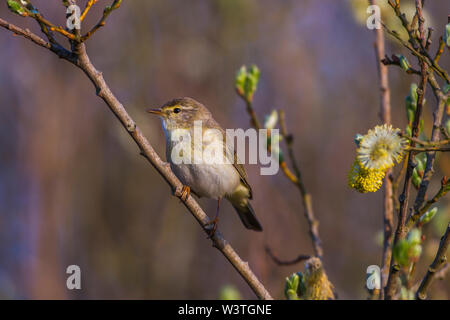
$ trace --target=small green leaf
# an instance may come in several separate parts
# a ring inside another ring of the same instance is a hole
[[[411,137],[412,135],[412,129],[410,125],[407,125],[406,129],[405,127],[405,132],[407,136]]]
[[[416,168],[414,168],[412,176],[412,182],[415,188],[418,189],[420,186],[422,180],[418,173]]]
[[[286,278],[284,293],[285,293],[285,297],[289,300],[299,300],[303,294],[304,290],[303,276],[301,272],[297,272]]]
[[[421,236],[421,231],[417,228],[415,228],[411,230],[408,235],[407,238],[408,243],[412,245],[421,244],[422,241]]]
[[[247,70],[247,66],[242,66],[237,73],[235,79],[235,86],[237,91],[239,95],[246,99],[246,100],[251,102],[253,100],[253,96],[257,89],[258,84],[260,76],[260,72],[257,66],[253,65]]]
[[[411,66],[410,66],[409,62],[406,57],[400,54],[399,54],[397,55],[396,55],[399,60],[399,62],[401,67],[404,71],[408,71],[409,70]]]
[[[427,223],[433,219],[433,218],[436,214],[438,210],[438,208],[436,207],[426,212],[420,219],[420,223],[423,224]]]
[[[11,11],[14,13],[24,17],[28,16],[28,12],[18,1],[12,0],[7,0],[7,5],[10,11]]]
[[[275,128],[276,125],[278,121],[278,112],[275,110],[273,110],[269,115],[265,117],[264,127],[267,129],[271,129]]]
[[[359,148],[361,140],[363,139],[363,135],[362,135],[358,133],[358,134],[355,135],[354,140],[355,143],[358,148]]]
[[[237,90],[240,95],[244,95],[244,87],[247,75],[247,69],[245,65],[244,65],[237,71],[235,79],[235,86]]]

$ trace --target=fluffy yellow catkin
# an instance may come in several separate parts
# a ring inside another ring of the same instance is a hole
[[[368,169],[362,166],[358,160],[355,160],[348,174],[348,186],[362,193],[372,192],[376,192],[382,185],[385,174],[385,170],[375,169]]]

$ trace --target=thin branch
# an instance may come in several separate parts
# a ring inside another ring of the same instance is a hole
[[[308,223],[310,236],[311,237],[315,254],[317,257],[322,258],[323,256],[323,250],[318,227],[319,223],[315,217],[312,204],[312,199],[311,195],[307,191],[303,182],[301,172],[297,164],[293,147],[293,139],[292,135],[288,133],[286,124],[284,111],[280,110],[280,126],[282,135],[285,139],[287,147],[289,158],[296,176],[297,180],[295,184],[298,188],[301,194],[304,211],[306,219]]]
[[[443,268],[447,261],[447,251],[450,241],[450,223],[449,223],[446,230],[445,234],[442,236],[439,247],[434,260],[430,266],[418,289],[416,294],[416,298],[420,300],[426,299],[427,295],[427,291],[433,281],[435,276],[437,272]]]
[[[0,26],[14,33],[13,34],[21,36],[44,48],[48,49],[58,55],[58,57],[65,59],[73,63],[75,62],[76,58],[74,54],[63,47],[55,43],[50,43],[46,41],[32,32],[28,29],[23,29],[0,18]]]
[[[442,136],[444,136],[446,140],[449,140],[450,142],[450,136],[446,129],[441,124],[440,129]]]
[[[431,142],[438,142],[440,138],[440,130],[444,114],[446,102],[448,98],[448,94],[444,95],[440,89],[438,84],[433,74],[430,71],[429,76],[429,82],[432,88],[435,95],[438,99],[438,106],[433,113],[433,125],[431,137]],[[425,199],[427,190],[433,174],[433,168],[436,154],[435,150],[427,153],[427,159],[425,168],[422,180],[420,184],[419,188],[414,205],[414,211],[417,212],[422,205]]]
[[[283,160],[280,161],[280,167],[287,178],[297,187],[300,192],[304,209],[304,214],[309,226],[309,232],[312,242],[315,256],[322,258],[323,256],[323,250],[319,234],[318,225],[319,224],[314,215],[312,204],[312,196],[307,192],[303,182],[301,172],[296,161],[292,143],[293,141],[292,136],[287,132],[284,112],[280,110],[280,122],[281,134],[285,139],[290,160],[293,167],[294,173],[291,172],[287,166],[286,162]],[[252,126],[256,129],[260,129],[261,126],[255,111],[254,110],[252,101],[245,96],[242,92],[237,91],[237,94],[243,99],[246,104],[246,110],[250,117]]]
[[[82,22],[91,8],[98,0],[88,0],[88,1],[85,8],[80,16],[80,21]]]
[[[291,260],[282,260],[275,256],[271,249],[267,246],[265,248],[266,252],[277,265],[282,266],[288,266],[296,264],[305,260],[307,260],[312,257],[309,255],[304,255],[302,254]]]
[[[420,209],[414,212],[411,216],[407,223],[407,226],[408,230],[412,228],[417,221],[426,213],[429,208],[441,198],[447,194],[450,190],[450,180],[447,179],[447,177],[443,177],[441,181],[441,186],[439,190],[433,198],[427,201],[424,206]]]
[[[437,64],[434,60],[426,56],[421,54],[418,50],[414,49],[409,43],[402,39],[398,33],[387,28],[387,27],[383,22],[382,25],[388,34],[392,35],[394,37],[415,56],[421,61],[425,63],[431,67],[436,73],[448,83],[450,83],[450,79],[447,73],[440,67]]]
[[[87,41],[86,40],[90,37],[97,31],[102,27],[105,26],[107,17],[111,14],[111,12],[119,8],[121,4],[122,0],[114,0],[114,1],[111,6],[106,7],[103,12],[103,14],[100,20],[99,21],[91,30],[81,37],[81,42]]]
[[[393,184],[391,179],[392,169],[388,169],[385,176],[384,186],[383,215],[383,230],[384,234],[382,259],[381,268],[381,289],[386,286],[389,273],[389,265],[392,254],[392,246],[394,222]],[[380,116],[383,123],[390,124],[391,122],[391,104],[389,84],[388,69],[381,59],[386,56],[385,51],[385,41],[383,31],[380,29],[375,29],[375,49],[380,89]],[[384,290],[380,290],[380,299],[384,299]],[[368,2],[372,5],[376,5],[376,0],[371,0]],[[395,55],[394,57],[398,59]]]
[[[80,68],[92,82],[96,90],[99,97],[102,98],[112,112],[113,112],[141,150],[141,152],[164,179],[170,185],[173,190],[181,190],[182,184],[170,169],[170,166],[161,159],[121,103],[114,95],[104,79],[102,73],[95,68],[87,55],[84,43],[78,43],[74,46],[75,52],[69,55],[59,54],[52,49],[53,47],[44,40],[33,34],[5,21],[0,18],[0,25],[17,34],[21,35],[37,44],[54,52],[60,57],[65,59]],[[211,239],[214,245],[228,260],[260,299],[272,299],[272,297],[250,268],[247,262],[243,261],[232,247],[217,230]],[[208,227],[210,221],[207,215],[193,197],[188,197],[183,203],[202,227],[206,234],[210,234]]]
[[[400,133],[399,135],[404,138],[411,141],[415,141],[414,142],[423,146],[440,146],[450,144],[450,139],[443,140],[437,141],[424,141],[417,138],[411,137],[406,134]]]
[[[444,51],[445,45],[445,43],[442,36],[441,36],[439,40],[439,46],[434,59],[432,60],[436,63],[438,62],[440,58]]]
[[[390,57],[389,58],[386,54],[385,57],[380,61],[385,65],[395,65],[401,67],[400,59],[398,56],[394,55],[393,55]],[[421,75],[421,73],[420,71],[415,69],[410,66],[409,67],[406,71],[406,73],[411,74]]]
[[[403,191],[400,197],[400,207],[396,231],[393,245],[394,245],[406,237],[407,231],[406,226],[408,202],[409,202],[412,174],[414,169],[415,153],[409,152],[408,162]],[[417,105],[414,118],[414,122],[412,128],[412,137],[417,138],[419,133],[419,125],[422,112],[425,93],[428,76],[428,69],[426,64],[424,61],[420,61],[421,71],[421,80],[417,92],[418,96],[417,101]],[[398,272],[394,273],[390,272],[387,284],[385,290],[385,297],[388,299],[392,299],[395,297],[396,289],[395,283],[396,284],[399,274]],[[392,256],[390,265],[391,271],[395,264],[393,257]],[[414,148],[416,143],[412,140],[410,143],[410,147]],[[420,23],[420,16],[419,21]]]
[[[393,36],[405,46],[414,55],[423,62],[428,64],[433,70],[449,84],[450,80],[448,75],[429,54],[425,48],[426,46],[426,42],[424,28],[424,19],[422,9],[425,0],[416,0],[416,12],[414,19],[418,18],[419,24],[419,36],[415,30],[415,22],[409,25],[405,14],[401,12],[399,0],[394,2],[390,0],[388,2],[394,10],[397,16],[400,20],[404,28],[408,32],[409,38],[409,43],[403,40],[397,32],[388,29],[385,24],[381,24],[389,34]]]
[[[450,151],[450,147],[436,146],[428,146],[424,147],[408,147],[407,149],[408,151],[412,151],[417,153],[424,152],[434,152],[439,151],[444,152],[448,152]]]

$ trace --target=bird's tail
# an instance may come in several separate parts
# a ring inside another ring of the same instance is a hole
[[[247,229],[258,231],[262,231],[263,229],[260,223],[256,217],[255,213],[249,201],[248,196],[248,190],[242,184],[233,194],[227,197],[239,215],[242,222]],[[239,190],[244,188],[247,190]]]

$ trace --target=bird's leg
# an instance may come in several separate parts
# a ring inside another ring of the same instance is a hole
[[[217,203],[217,207],[216,214],[214,220],[210,221],[205,227],[206,229],[210,229],[208,238],[212,238],[216,232],[219,219],[220,203],[221,199],[219,196]]]
[[[181,190],[181,192],[177,187],[177,189],[174,194],[175,196],[179,197],[181,201],[185,201],[189,198],[190,194],[190,187],[184,184]]]

